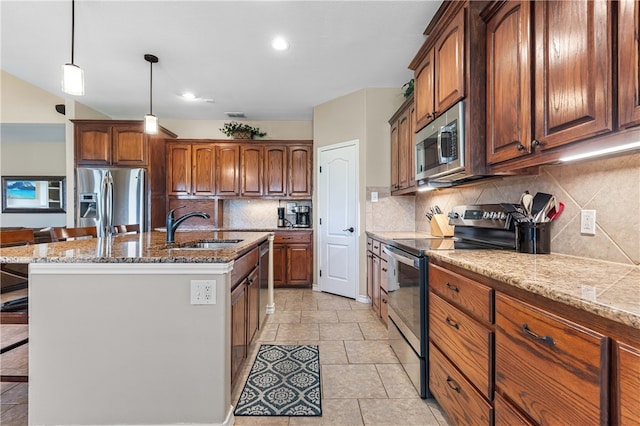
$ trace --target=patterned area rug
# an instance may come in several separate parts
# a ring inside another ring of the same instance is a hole
[[[241,395],[234,413],[238,416],[321,416],[320,380],[319,363],[319,350],[317,345],[261,345],[259,351]]]

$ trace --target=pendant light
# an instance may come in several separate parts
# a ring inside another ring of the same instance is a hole
[[[84,72],[80,67],[74,64],[74,43],[75,21],[75,0],[72,0],[72,19],[71,42],[71,62],[63,65],[63,70],[62,91],[68,94],[78,96],[84,96]]]
[[[144,123],[145,133],[150,134],[158,134],[158,121],[157,117],[153,115],[152,108],[152,85],[153,79],[152,75],[153,64],[158,62],[158,58],[154,55],[150,54],[145,54],[144,59],[150,63],[150,113],[144,116]]]

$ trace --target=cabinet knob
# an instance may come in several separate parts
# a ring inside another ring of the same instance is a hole
[[[534,147],[538,146],[542,146],[543,145],[539,140],[535,139],[532,142],[532,146]]]
[[[518,151],[522,151],[525,150],[525,146],[523,144],[519,143],[517,146]]]
[[[436,116],[438,112],[434,110],[432,113],[432,116],[435,117]]]

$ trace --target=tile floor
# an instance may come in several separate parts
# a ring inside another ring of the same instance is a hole
[[[403,425],[422,425],[445,426],[449,424],[435,400],[421,400],[387,342],[386,327],[371,313],[370,306],[352,300],[306,289],[277,289],[275,293],[276,313],[268,318],[265,326],[250,349],[250,354],[232,397],[232,403],[236,403],[259,347],[260,343],[303,344],[317,344],[320,348],[322,402],[323,417],[235,417],[235,425]],[[1,411],[0,426],[27,426],[27,399],[28,383],[1,383],[0,392]]]
[[[249,356],[232,397],[232,403],[236,403],[261,343],[290,344],[318,344],[320,349],[322,403],[323,417],[235,417],[235,425],[427,425],[442,426],[450,425],[435,400],[421,400],[388,343],[386,328],[372,312],[370,306],[349,299],[305,289],[276,289],[275,294],[276,314],[267,317],[266,325],[250,349]]]

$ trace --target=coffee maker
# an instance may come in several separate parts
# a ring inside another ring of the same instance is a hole
[[[278,222],[277,226],[280,227],[285,227],[287,221],[285,215],[285,208],[283,207],[278,207],[277,211],[278,213]]]
[[[293,226],[298,227],[306,228],[311,226],[310,219],[310,206],[297,206],[292,209],[296,216],[296,220]]]

